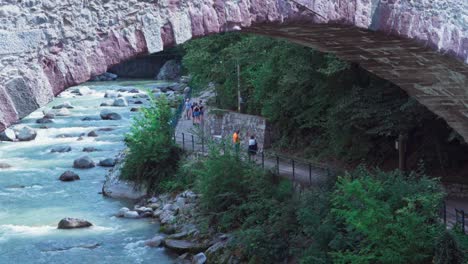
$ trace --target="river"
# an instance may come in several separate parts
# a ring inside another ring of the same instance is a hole
[[[134,80],[88,83],[82,84],[94,91],[91,95],[77,96],[70,92],[77,87],[69,88],[58,96],[54,101],[23,119],[20,123],[35,128],[38,134],[35,140],[26,142],[0,142],[0,162],[12,165],[10,169],[0,169],[0,263],[155,263],[162,264],[175,262],[163,248],[148,248],[143,242],[157,234],[160,225],[145,219],[136,220],[119,218],[114,216],[122,206],[133,206],[128,202],[103,197],[100,193],[107,169],[99,166],[84,170],[73,169],[72,164],[76,158],[87,155],[95,161],[113,157],[124,148],[123,135],[129,130],[133,113],[129,108],[139,106],[131,103],[127,107],[100,107],[106,90],[112,90],[137,88],[143,91],[148,88],[154,88],[165,83],[153,81]],[[53,124],[46,124],[49,129],[40,129],[41,124],[36,124],[35,120],[43,117],[42,110],[69,101],[75,108],[70,110],[72,116],[56,117]],[[68,230],[57,230],[57,223],[64,217],[82,218],[94,223],[91,228]],[[106,108],[122,114],[122,121],[100,120],[99,112]],[[78,173],[82,180],[71,182],[60,182],[58,178],[65,170],[72,170]],[[72,151],[64,153],[50,153],[53,146],[71,146]],[[82,141],[77,140],[80,133],[87,133],[93,130],[98,133],[98,137],[83,137]],[[101,150],[89,153],[82,152],[84,147],[94,147]],[[86,116],[95,117],[99,120],[81,121]],[[130,100],[135,94],[124,92],[122,94]],[[57,137],[64,134],[72,134],[72,137]],[[113,131],[99,131],[103,128],[111,128]]]

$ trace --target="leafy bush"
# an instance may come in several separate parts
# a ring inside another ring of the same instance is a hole
[[[224,150],[218,146],[210,146],[210,152],[201,169],[197,170],[197,179],[196,186],[201,195],[201,202],[202,208],[209,220],[211,226],[218,231],[231,231],[236,230],[237,240],[234,246],[239,249],[242,254],[253,263],[274,263],[283,259],[288,255],[289,243],[289,236],[293,231],[296,225],[295,208],[291,202],[292,194],[292,184],[288,181],[279,181],[272,175],[262,170],[251,163],[244,157],[237,153],[231,147]]]
[[[187,158],[186,160],[181,161],[180,166],[177,171],[173,177],[162,180],[160,184],[160,189],[165,192],[173,192],[182,191],[193,187],[196,179],[195,171],[201,168],[203,164],[200,160]]]
[[[164,95],[156,99],[150,96],[150,106],[146,108],[141,108],[141,115],[134,118],[131,130],[126,136],[125,141],[129,150],[122,170],[122,178],[133,181],[139,186],[146,188],[148,192],[152,192],[158,189],[161,181],[175,174],[181,154],[180,148],[176,146],[172,139],[173,135],[173,128],[171,125],[171,120],[173,115],[168,101]]]
[[[432,259],[435,240],[444,229],[439,222],[438,213],[443,195],[437,181],[423,177],[419,178],[414,174],[407,176],[398,171],[385,173],[381,171],[371,172],[361,167],[354,172],[339,179],[332,197],[332,213],[339,228],[338,234],[347,246],[343,248],[337,248],[332,254],[334,261],[340,263],[426,263]]]
[[[448,231],[444,231],[441,236],[437,238],[435,249],[434,264],[459,264],[463,263],[463,258],[464,258],[462,250],[460,244],[455,235]]]

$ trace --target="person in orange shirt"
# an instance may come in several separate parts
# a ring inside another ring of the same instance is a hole
[[[236,152],[238,153],[240,149],[240,130],[236,130],[233,135],[233,142]]]

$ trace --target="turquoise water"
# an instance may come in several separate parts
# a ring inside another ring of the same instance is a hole
[[[98,107],[101,103],[110,99],[104,97],[105,90],[117,90],[121,88],[136,88],[143,90],[165,84],[152,81],[119,81],[82,84],[93,90],[91,95],[77,96],[69,92],[76,87],[66,90],[48,105],[36,111],[20,122],[37,129],[38,135],[34,141],[26,142],[0,142],[0,161],[14,166],[9,169],[0,169],[0,263],[161,263],[173,263],[172,259],[164,249],[144,247],[144,241],[152,237],[158,232],[159,226],[148,219],[137,220],[117,218],[113,215],[123,206],[131,206],[130,202],[120,201],[103,197],[100,193],[107,169],[100,167],[84,170],[72,169],[73,160],[86,154],[96,162],[102,159],[113,157],[124,148],[123,137],[129,129],[133,113],[129,108],[140,106],[129,103],[129,107]],[[70,102],[75,108],[69,110],[73,115],[66,117],[56,117],[53,124],[46,124],[49,129],[40,129],[35,120],[42,117],[42,109],[49,109],[66,101]],[[58,222],[65,217],[74,217],[86,219],[94,224],[92,228],[72,230],[56,230]],[[81,121],[86,116],[99,118],[99,111],[107,108],[122,114],[122,120],[116,121],[109,120]],[[78,173],[81,180],[73,182],[60,182],[58,178],[65,170],[72,170]],[[50,153],[51,147],[67,145],[72,147],[72,151],[67,153]],[[95,138],[84,136],[82,141],[76,141],[80,133],[87,133],[94,129],[100,137]],[[95,147],[101,151],[88,153],[82,152],[83,147]],[[132,99],[133,93],[121,93],[129,100],[140,100],[145,102],[145,99]],[[57,135],[71,133],[77,136],[69,138],[57,138]],[[99,128],[114,128],[112,132],[97,131]]]

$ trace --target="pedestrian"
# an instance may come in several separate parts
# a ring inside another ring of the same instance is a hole
[[[199,125],[200,121],[200,107],[197,105],[195,105],[193,109],[194,115],[193,114],[194,118],[194,123],[195,125]]]
[[[252,135],[249,140],[248,143],[248,153],[251,158],[252,158],[253,156],[254,160],[257,153],[258,149],[258,145],[256,140],[254,136]]]
[[[202,100],[199,101],[200,114],[200,118],[199,116],[200,122],[201,123],[202,123],[204,119],[204,106]]]
[[[189,98],[187,98],[185,104],[186,119],[189,120],[190,120],[191,111],[192,107],[192,103],[191,103]]]
[[[195,124],[195,114],[194,110],[197,105],[196,101],[195,103],[194,101],[191,105],[191,109],[192,117],[193,124]]]
[[[240,147],[240,130],[236,130],[233,134],[233,142],[236,153],[239,153]]]

